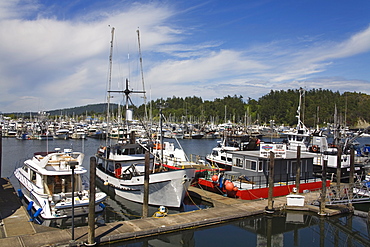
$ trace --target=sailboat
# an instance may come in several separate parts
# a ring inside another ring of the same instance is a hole
[[[145,165],[149,165],[149,197],[148,204],[153,205],[178,208],[181,206],[187,190],[195,176],[196,169],[191,168],[187,169],[172,170],[156,169],[153,163],[154,157],[150,152],[150,144],[144,144],[136,142],[135,137],[135,132],[130,133],[128,123],[128,118],[130,114],[126,114],[126,125],[123,129],[124,134],[118,137],[115,144],[108,144],[114,140],[107,140],[105,145],[99,147],[96,154],[97,160],[96,176],[106,186],[113,189],[114,193],[118,196],[134,202],[143,203],[144,199],[144,185]],[[110,90],[110,85],[108,92],[108,106],[109,108],[110,93],[115,92],[124,94],[126,102],[126,113],[129,111],[130,93],[145,93],[145,91],[134,91],[129,89],[128,80],[126,80],[126,88],[122,91],[116,91]],[[112,28],[112,36],[110,62],[112,55],[112,49],[114,28]],[[109,109],[108,110],[108,120],[109,118]],[[149,157],[146,162],[146,156]]]

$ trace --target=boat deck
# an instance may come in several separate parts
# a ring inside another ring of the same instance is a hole
[[[159,218],[148,217],[148,218],[108,223],[101,225],[96,225],[95,232],[95,238],[98,243],[107,243],[115,241],[121,241],[134,239],[183,230],[213,225],[241,218],[265,213],[265,209],[268,204],[268,200],[264,199],[251,201],[230,198],[196,188],[190,186],[189,191],[190,196],[197,197],[213,203],[214,207],[206,209],[169,215],[167,217]],[[1,226],[2,232],[0,240],[0,246],[26,246],[30,247],[37,246],[78,246],[87,242],[88,234],[88,226],[78,227],[74,229],[75,241],[71,241],[72,234],[71,229],[59,229],[42,226],[29,222],[29,218],[26,211],[20,202],[11,184],[5,179],[1,179],[0,198],[0,211],[2,218],[3,226]],[[274,197],[274,209],[286,209],[286,197]],[[318,198],[318,191],[305,196],[306,203]],[[326,215],[332,215],[341,213],[343,211],[329,209],[325,208]],[[309,207],[300,207],[299,210],[313,211],[318,212],[318,207],[311,206]]]

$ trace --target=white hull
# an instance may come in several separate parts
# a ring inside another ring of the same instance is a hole
[[[149,204],[158,206],[162,205],[168,207],[180,207],[182,203],[188,188],[195,175],[195,169],[182,169],[184,170],[169,171],[165,172],[153,173],[149,175],[150,179],[149,192]],[[143,203],[144,189],[144,175],[135,176],[128,180],[123,179],[119,179],[106,173],[99,169],[96,170],[97,177],[101,179],[106,184],[114,188],[115,194],[121,197],[134,202]]]
[[[65,217],[71,217],[72,213],[72,203],[71,198],[67,198],[64,202],[58,203],[55,205],[56,211],[51,210],[51,206],[47,194],[38,193],[34,185],[24,177],[22,175],[18,170],[19,168],[15,171],[15,175],[19,182],[20,188],[24,197],[25,197],[28,202],[33,202],[33,206],[32,206],[35,211],[42,209],[40,216],[44,219],[55,219]],[[88,214],[89,200],[86,196],[87,192],[85,190],[85,196],[80,199],[77,195],[77,192],[75,192],[74,215],[79,216]],[[96,193],[95,208],[95,212],[103,211],[104,207],[99,204],[106,199],[106,194],[100,192]]]

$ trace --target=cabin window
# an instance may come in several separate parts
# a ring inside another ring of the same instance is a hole
[[[227,157],[227,161],[230,162],[232,162],[232,158],[231,157]]]
[[[288,167],[287,172],[288,170],[288,175],[291,177],[296,177],[297,162],[295,161],[293,161],[289,164],[288,162]],[[304,171],[304,167],[302,165],[302,161],[300,162],[301,166],[300,176],[302,176]]]
[[[51,194],[55,194],[63,192],[64,193],[71,192],[72,190],[72,179],[71,175],[64,175],[60,176],[56,175],[57,176],[47,176],[47,183],[50,195]]]
[[[258,172],[262,172],[263,170],[263,163],[264,162],[260,161],[258,163]]]
[[[221,160],[226,161],[226,157],[225,156],[221,156]]]
[[[28,173],[28,169],[29,170],[27,166],[23,166],[25,167],[22,167],[25,172]]]
[[[36,183],[36,172],[32,170],[31,171],[31,181],[34,183]]]
[[[235,158],[235,160],[233,166],[234,166],[238,167],[243,168],[243,159],[239,158]]]
[[[257,162],[253,160],[247,160],[246,158],[245,163],[245,169],[256,171],[257,169]]]
[[[212,155],[214,156],[218,156],[218,151],[212,151]]]

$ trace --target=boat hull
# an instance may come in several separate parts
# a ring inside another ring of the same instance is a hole
[[[177,208],[181,206],[187,190],[195,175],[195,169],[183,169],[181,170],[153,173],[149,175],[149,204],[151,205],[171,207]],[[144,193],[144,176],[135,176],[128,180],[123,179],[119,179],[109,174],[98,168],[96,174],[99,179],[105,184],[113,188],[116,195],[134,202],[143,203]]]
[[[62,207],[58,208],[57,213],[52,214],[50,210],[44,210],[50,208],[48,200],[41,195],[38,195],[37,193],[27,190],[24,185],[20,183],[21,190],[24,197],[27,203],[32,202],[32,207],[35,212],[41,208],[42,210],[40,214],[41,218],[48,220],[68,217],[72,217],[72,204],[70,203],[66,204]],[[87,202],[80,203],[76,202],[74,206],[74,216],[78,217],[80,216],[87,215],[89,211],[89,203]],[[98,213],[104,210],[105,206],[100,204],[106,199],[106,196],[101,196],[97,195],[98,198],[95,202],[95,212]]]
[[[260,188],[240,189],[233,191],[228,191],[224,188],[220,188],[220,186],[216,183],[207,179],[199,178],[197,185],[203,189],[213,192],[217,193],[221,193],[229,197],[242,199],[243,200],[249,200],[264,199],[268,198],[269,187]],[[295,184],[279,184],[279,186],[274,186],[273,191],[273,197],[284,196],[290,194],[296,186]],[[303,193],[305,191],[314,191],[322,188],[322,181],[314,181],[310,182],[300,183],[300,189],[299,193]],[[330,186],[330,182],[328,179],[326,182],[326,187]]]

